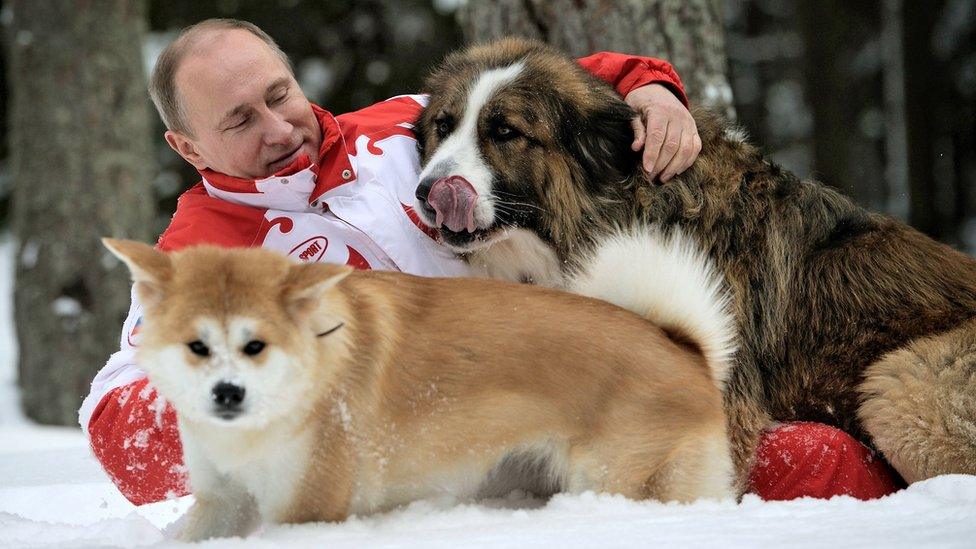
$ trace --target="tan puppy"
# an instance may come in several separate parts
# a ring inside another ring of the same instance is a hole
[[[167,255],[141,243],[106,239],[106,245],[130,267],[146,312],[139,359],[155,387],[177,410],[191,486],[196,497],[182,537],[191,540],[246,534],[261,520],[273,522],[341,521],[351,514],[367,514],[418,499],[445,494],[467,497],[501,495],[518,487],[542,494],[591,490],[641,498],[685,501],[733,496],[731,460],[721,400],[732,326],[706,260],[679,246],[673,259],[688,270],[676,284],[699,285],[690,302],[677,303],[672,293],[662,303],[673,303],[671,337],[645,319],[608,303],[551,290],[490,280],[421,278],[403,274],[359,271],[328,264],[297,264],[268,250],[198,247]],[[691,315],[702,315],[709,331],[697,331]]]

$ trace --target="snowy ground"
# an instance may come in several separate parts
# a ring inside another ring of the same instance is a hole
[[[867,503],[840,497],[828,501],[802,500],[782,503],[764,502],[749,496],[738,506],[732,502],[702,502],[687,506],[632,501],[605,495],[558,496],[547,503],[519,500],[461,504],[439,501],[419,502],[390,514],[350,520],[344,523],[265,528],[248,539],[215,540],[204,544],[209,547],[459,547],[514,547],[518,546],[587,547],[683,546],[706,547],[769,547],[787,544],[798,547],[976,547],[976,477],[947,476],[920,483],[892,496]],[[10,309],[11,245],[0,237],[0,547],[87,547],[172,546],[166,527],[179,518],[192,501],[188,498],[136,508],[123,499],[98,467],[79,429],[38,427],[29,423],[17,413],[14,373],[15,351]]]

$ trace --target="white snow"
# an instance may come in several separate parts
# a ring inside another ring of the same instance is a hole
[[[763,502],[749,495],[738,505],[730,501],[682,505],[632,501],[609,495],[558,496],[546,503],[523,499],[458,504],[448,501],[423,501],[384,515],[351,519],[344,523],[265,527],[249,538],[209,541],[208,547],[268,547],[279,546],[318,547],[502,547],[525,546],[586,547],[684,546],[707,547],[757,547],[787,544],[798,547],[917,546],[972,547],[976,529],[976,477],[946,476],[913,485],[907,490],[877,501],[861,502],[843,496],[826,501]],[[90,455],[83,437],[73,430],[48,430],[35,428],[0,428],[0,511],[0,547],[21,547],[175,545],[163,530],[184,513],[192,497],[137,508],[125,501],[108,481]]]
[[[652,546],[719,547],[921,547],[976,547],[976,477],[956,475],[921,482],[887,498],[863,503],[843,496],[827,501],[805,499],[788,502],[763,502],[749,495],[741,503],[704,501],[691,505],[636,502],[605,494],[559,495],[547,503],[519,497],[475,503],[423,501],[384,515],[351,519],[341,524],[316,524],[264,527],[245,541],[239,538],[207,541],[206,547],[469,547],[643,547]],[[81,432],[75,428],[42,427],[30,424],[17,413],[14,378],[15,350],[11,317],[11,273],[13,245],[0,237],[0,547],[88,547],[177,546],[168,527],[183,515],[192,501],[192,496],[141,507],[132,506],[118,493],[94,459]]]

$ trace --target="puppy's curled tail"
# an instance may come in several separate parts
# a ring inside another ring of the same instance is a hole
[[[634,229],[617,231],[597,244],[591,256],[584,261],[580,271],[569,278],[567,289],[576,293],[608,301],[643,316],[674,336],[684,339],[697,346],[704,356],[715,385],[723,391],[731,366],[731,360],[736,348],[736,324],[731,312],[729,295],[725,289],[723,277],[693,239],[675,228],[668,235],[652,225]]]

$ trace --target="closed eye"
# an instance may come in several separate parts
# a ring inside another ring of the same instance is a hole
[[[273,98],[268,102],[269,106],[273,106],[281,104],[285,102],[288,97],[287,90],[279,95]]]
[[[244,128],[250,120],[249,115],[240,119],[240,121],[232,125],[225,128],[225,131],[240,129]]]

